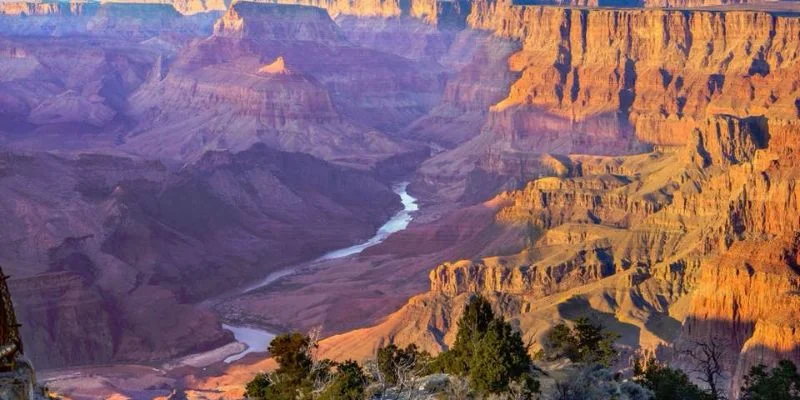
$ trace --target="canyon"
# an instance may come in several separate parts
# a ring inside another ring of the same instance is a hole
[[[618,343],[626,357],[651,353],[678,366],[692,366],[675,350],[712,336],[726,342],[726,389],[735,396],[749,367],[786,358],[799,362],[797,300],[800,218],[796,135],[800,134],[800,13],[796,2],[654,1],[650,2],[465,0],[446,2],[428,0],[396,1],[284,0],[264,2],[160,1],[148,2],[0,2],[0,264],[8,273],[29,356],[50,387],[76,398],[166,396],[175,388],[194,398],[236,398],[255,373],[273,365],[264,353],[251,352],[231,361],[243,348],[226,326],[249,327],[274,333],[322,327],[321,355],[337,360],[368,360],[382,344],[415,344],[435,354],[453,344],[455,323],[469,297],[480,292],[538,348],[549,328],[562,321],[589,315],[622,335]],[[365,244],[403,205],[394,190],[398,181],[420,203],[410,224]],[[326,258],[332,250],[357,248]]]

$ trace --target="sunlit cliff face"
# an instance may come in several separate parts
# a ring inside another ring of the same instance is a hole
[[[122,363],[160,366],[145,386],[240,392],[243,384],[268,363],[238,342],[265,343],[266,333],[323,326],[323,356],[368,359],[379,345],[392,342],[438,352],[454,341],[453,324],[471,293],[482,293],[534,343],[556,322],[590,314],[621,334],[625,354],[646,350],[683,367],[687,360],[671,356],[670,347],[712,336],[725,337],[727,385],[733,394],[750,366],[787,357],[799,362],[795,296],[800,225],[797,151],[800,111],[800,13],[784,3],[728,5],[705,1],[649,1],[621,4],[575,1],[526,6],[508,1],[283,0],[273,3],[198,1],[142,3],[0,3],[0,220],[0,261],[8,271],[31,357],[40,369]],[[106,377],[85,394],[88,398],[145,390],[119,378]],[[243,326],[258,333],[243,340],[241,335]]]

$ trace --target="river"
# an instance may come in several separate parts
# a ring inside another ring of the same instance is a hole
[[[413,213],[419,210],[417,199],[407,193],[408,182],[402,182],[393,186],[393,190],[400,198],[403,208],[388,220],[385,224],[381,226],[373,237],[362,243],[329,252],[308,264],[303,264],[304,268],[328,261],[346,257],[360,253],[366,249],[382,242],[392,234],[406,229],[413,219]],[[232,332],[236,340],[246,345],[247,349],[241,353],[230,356],[223,361],[229,363],[240,359],[250,353],[266,351],[270,342],[276,335],[265,330],[249,326],[239,326],[223,324],[223,328]],[[285,277],[297,273],[301,267],[296,265],[270,274],[263,280],[242,290],[241,295],[267,286]]]

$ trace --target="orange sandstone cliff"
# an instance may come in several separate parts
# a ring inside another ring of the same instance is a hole
[[[798,284],[798,232],[800,228],[800,189],[797,185],[796,135],[800,133],[796,122],[776,122],[763,118],[713,116],[688,134],[687,143],[678,149],[624,157],[570,156],[570,170],[562,177],[548,177],[531,181],[524,189],[502,194],[492,203],[500,205],[494,221],[499,225],[522,225],[527,245],[515,254],[444,263],[430,272],[430,289],[376,326],[332,337],[323,346],[327,354],[335,358],[355,355],[367,358],[383,343],[416,343],[433,352],[447,347],[454,339],[454,323],[470,293],[482,293],[494,301],[498,310],[516,322],[528,338],[536,342],[558,321],[589,314],[623,335],[620,344],[631,351],[655,351],[670,345],[679,347],[691,340],[723,339],[729,356],[726,360],[731,391],[739,387],[742,375],[753,365],[789,358],[799,362],[795,292]]]

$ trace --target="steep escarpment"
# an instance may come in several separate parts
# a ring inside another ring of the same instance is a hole
[[[796,145],[798,126],[795,120],[790,122],[770,124],[770,147],[754,160],[752,170],[741,170],[731,176],[725,185],[733,188],[723,220],[726,234],[720,236],[706,247],[717,246],[718,253],[705,261],[701,267],[696,290],[692,293],[689,312],[680,340],[688,341],[715,338],[727,347],[728,355],[725,361],[731,390],[736,391],[742,382],[742,378],[752,366],[762,363],[771,364],[783,358],[798,360],[796,340],[797,315],[793,308],[796,301],[794,294],[798,279],[798,232],[800,221],[797,217],[798,199]]]
[[[433,25],[440,25],[444,27],[461,27],[465,26],[465,20],[471,9],[471,2],[464,0],[451,1],[445,2],[430,0],[412,0],[408,1],[390,0],[367,1],[331,0],[270,0],[258,2],[269,3],[303,5],[319,7],[327,10],[331,17],[336,18],[340,16],[372,17],[391,18],[409,16]]]
[[[448,193],[437,193],[447,198],[469,202],[486,199],[493,191],[480,191],[480,186],[507,190],[549,171],[537,160],[541,154],[562,155],[574,153],[608,155],[646,152],[649,146],[682,146],[690,140],[689,135],[709,117],[720,113],[740,117],[760,115],[777,120],[789,120],[798,118],[800,62],[797,48],[800,18],[792,13],[734,10],[584,9],[515,5],[505,1],[476,1],[467,20],[469,27],[492,32],[495,36],[518,41],[522,48],[508,58],[508,69],[518,75],[503,98],[492,105],[477,135],[455,148],[429,160],[421,169],[417,183],[422,191],[434,185],[449,187]]]
[[[230,1],[225,0],[103,0],[102,3],[120,3],[149,4],[168,4],[174,7],[180,14],[189,15],[218,11],[225,11],[230,3]]]
[[[291,7],[269,4],[260,4],[248,2],[242,2],[233,5],[214,25],[214,35],[221,37],[270,41],[275,40],[310,41],[329,45],[342,43],[343,37],[324,9],[315,7],[299,6]]]
[[[354,45],[348,41],[323,9],[310,7],[240,2],[236,4],[215,24],[215,34],[205,40],[194,43],[179,54],[164,77],[151,80],[132,95],[129,116],[141,122],[124,146],[137,152],[179,159],[193,159],[206,150],[220,148],[240,150],[256,143],[265,143],[277,149],[306,152],[332,161],[370,166],[379,161],[410,150],[385,136],[385,132],[407,124],[422,115],[436,103],[444,83],[444,74],[439,66],[429,61],[416,61]],[[292,74],[266,74],[258,72],[279,59]]]
[[[32,358],[41,368],[121,361],[158,361],[231,342],[231,335],[221,329],[216,314],[197,304],[205,299],[263,277],[270,269],[316,257],[331,249],[345,246],[369,236],[399,206],[392,191],[368,174],[337,167],[307,155],[277,152],[262,145],[237,154],[211,153],[179,171],[171,171],[160,164],[111,156],[85,155],[73,160],[42,154],[27,155],[3,154],[0,209],[4,221],[0,251],[8,272],[16,277],[10,282]]]
[[[739,11],[587,10],[511,6],[501,2],[477,3],[469,21],[471,25],[523,41],[523,49],[510,60],[512,68],[523,75],[512,87],[509,96],[495,106],[498,123],[516,117],[515,124],[524,124],[538,112],[560,117],[576,125],[582,125],[597,135],[618,136],[628,122],[639,139],[656,144],[678,145],[686,142],[686,134],[700,121],[712,114],[724,113],[741,117],[756,114],[777,118],[797,118],[797,86],[785,83],[796,81],[799,67],[797,44],[800,18],[766,12]]]
[[[169,31],[176,35],[193,36],[210,31],[213,14],[184,17],[170,4],[112,3],[82,2],[20,2],[0,2],[0,34],[19,36],[48,36],[89,35],[141,40],[159,35],[163,32]]]
[[[330,356],[368,356],[380,343],[416,343],[433,352],[453,343],[453,324],[470,293],[481,293],[492,299],[499,311],[518,322],[523,332],[536,342],[555,323],[588,314],[623,335],[620,343],[623,348],[653,350],[664,345],[684,346],[694,340],[718,338],[726,343],[726,371],[730,390],[735,391],[748,368],[759,363],[773,363],[782,358],[799,359],[796,347],[796,312],[792,310],[798,279],[797,264],[798,206],[796,138],[799,133],[796,122],[716,115],[699,125],[683,147],[634,156],[616,157],[571,156],[563,163],[569,167],[561,177],[540,178],[529,183],[523,190],[502,194],[492,203],[500,205],[495,223],[518,225],[527,247],[517,254],[443,263],[430,272],[430,291],[411,299],[407,305],[376,326],[329,338],[323,347]],[[674,362],[689,368],[688,360],[676,358]]]

